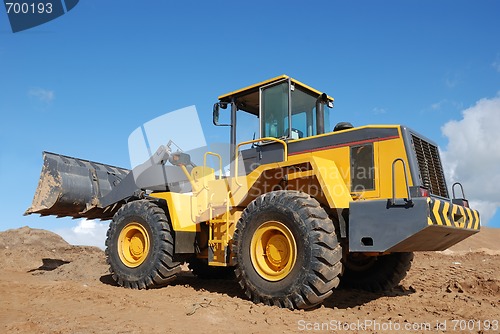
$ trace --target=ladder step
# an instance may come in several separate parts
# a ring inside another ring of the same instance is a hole
[[[219,224],[223,223],[225,224],[228,222],[225,220],[220,220],[216,219],[218,220],[210,220],[209,223],[212,224]]]
[[[227,267],[227,265],[228,264],[219,262],[213,261],[209,262],[209,265],[212,266],[223,267]]]

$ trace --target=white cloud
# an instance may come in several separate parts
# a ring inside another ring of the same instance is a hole
[[[492,63],[493,68],[498,72],[500,72],[500,60],[498,61],[496,61]]]
[[[55,92],[52,90],[45,89],[41,88],[33,88],[28,91],[28,95],[37,99],[42,102],[47,103],[48,103],[52,102],[55,98]]]
[[[102,222],[94,220],[81,219],[76,225],[70,228],[54,230],[69,243],[75,245],[81,245],[96,246],[102,249],[106,248],[105,247],[106,233],[108,229],[109,225],[107,222]]]
[[[384,108],[382,108],[376,107],[372,109],[372,112],[376,115],[386,114],[387,112],[388,111]]]
[[[497,54],[497,56],[494,62],[491,64],[494,69],[498,72],[500,72],[500,54]]]
[[[440,100],[440,101],[433,103],[428,107],[423,110],[425,112],[434,112],[438,111],[443,112],[441,111],[447,112],[451,110],[455,111],[456,110],[461,110],[463,107],[462,103],[457,102],[457,101],[445,99]]]
[[[445,86],[450,89],[452,89],[460,85],[463,81],[463,75],[461,71],[448,71],[445,76],[444,81]]]
[[[466,197],[471,201],[471,205],[481,211],[482,223],[486,224],[495,214],[500,205],[500,193],[498,189],[500,182],[500,95],[490,99],[481,99],[473,106],[463,111],[461,120],[453,120],[448,122],[441,128],[442,132],[448,139],[448,145],[442,153],[445,171],[450,184],[457,181],[461,182],[464,187]]]
[[[446,100],[442,100],[438,102],[432,104],[430,108],[432,110],[440,110],[444,103],[446,103]]]

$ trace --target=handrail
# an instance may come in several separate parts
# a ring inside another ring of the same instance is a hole
[[[223,178],[222,177],[222,157],[218,154],[217,153],[208,151],[209,152],[205,152],[204,157],[203,163],[203,167],[204,169],[207,168],[206,159],[207,161],[207,156],[210,155],[217,157],[219,160],[219,179]],[[204,189],[208,190],[207,179],[206,175],[204,173],[203,178],[203,185]]]
[[[396,203],[396,193],[395,172],[395,166],[398,161],[402,162],[406,187],[408,196],[406,200],[406,203],[412,204],[412,200],[410,191],[408,183],[408,178],[406,170],[406,165],[405,161],[401,158],[398,158],[393,161],[392,166],[392,196],[391,205],[395,205]]]
[[[462,194],[462,198],[465,199],[465,196],[462,184],[459,182],[455,182],[452,186],[452,191],[453,199],[456,199],[455,190],[455,186],[458,185],[460,186]]]
[[[205,152],[204,156],[203,165],[205,167],[207,166],[206,162],[208,154],[216,157],[219,159],[219,180],[222,176],[222,159],[221,155],[214,152],[212,152],[208,151],[210,152]]]
[[[238,186],[242,186],[238,181],[238,172],[239,150],[240,146],[246,145],[258,142],[265,141],[272,141],[277,142],[283,145],[284,149],[284,157],[283,161],[287,162],[288,156],[288,152],[287,143],[283,140],[277,138],[271,137],[262,137],[264,138],[255,139],[247,141],[241,142],[240,143],[236,145],[235,152],[236,153],[235,158],[235,166],[234,170],[235,176],[234,174],[235,181]]]

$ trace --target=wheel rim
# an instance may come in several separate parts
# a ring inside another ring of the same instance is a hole
[[[292,233],[284,224],[276,221],[270,221],[261,225],[255,232],[252,238],[250,247],[251,261],[253,266],[259,275],[263,278],[270,281],[277,281],[286,277],[293,269],[296,261],[297,253],[297,248],[295,240]]]
[[[149,235],[145,228],[140,223],[133,222],[124,227],[119,235],[118,252],[121,261],[128,267],[132,268],[137,267],[143,263],[149,254],[150,243],[149,245]]]

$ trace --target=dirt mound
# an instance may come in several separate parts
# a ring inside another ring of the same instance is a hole
[[[8,248],[15,249],[23,248],[24,250],[29,249],[33,249],[40,250],[62,248],[70,246],[63,238],[56,234],[42,229],[34,229],[26,226],[21,228],[9,230],[0,233],[0,249]]]
[[[450,250],[453,251],[478,251],[476,250],[484,251],[488,250],[495,251],[500,251],[500,228],[495,228],[481,227],[480,232],[451,247]]]
[[[382,294],[346,289],[337,290],[322,306],[310,311],[289,310],[254,304],[246,298],[236,282],[229,280],[199,280],[188,272],[183,272],[172,285],[160,289],[146,290],[131,290],[115,286],[109,276],[103,250],[93,247],[71,246],[54,233],[25,227],[0,233],[0,298],[3,310],[0,314],[0,330],[10,333],[120,333],[197,333],[201,330],[235,333],[284,333],[305,331],[343,333],[396,333],[411,332],[460,333],[462,325],[469,326],[465,332],[478,333],[500,333],[499,313],[500,301],[500,255],[496,255],[495,250],[479,251],[483,247],[499,246],[488,241],[497,237],[497,230],[483,229],[480,241],[471,240],[467,246],[472,252],[463,250],[431,253],[417,253],[407,277],[392,291]]]
[[[39,229],[34,229],[27,227],[5,231],[0,233],[0,267],[9,270],[30,272],[34,275],[41,275],[49,277],[53,279],[71,279],[75,280],[88,279],[97,279],[108,271],[103,251],[96,247],[82,246],[73,246],[69,244],[60,236],[52,232]]]

